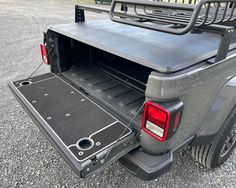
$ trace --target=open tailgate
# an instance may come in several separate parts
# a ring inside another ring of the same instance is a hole
[[[12,91],[15,96],[31,117],[39,128],[46,136],[67,161],[81,177],[85,177],[98,171],[110,163],[118,159],[139,145],[134,132],[110,112],[98,105],[87,96],[53,73],[49,73],[38,76],[28,79],[17,81],[9,84]],[[107,152],[112,148],[113,147],[109,155],[107,157]],[[118,142],[116,140],[120,138]]]

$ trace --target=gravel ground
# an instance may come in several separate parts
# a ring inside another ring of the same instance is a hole
[[[236,187],[236,150],[227,162],[219,168],[212,171],[204,168],[199,165],[185,152],[176,156],[175,163],[172,170],[155,181],[144,182],[132,176],[116,163],[94,176],[86,179],[80,179],[76,175],[60,156],[57,152],[40,132],[9,91],[7,84],[11,81],[24,78],[32,72],[40,64],[40,58],[39,45],[42,41],[42,32],[45,31],[48,25],[53,24],[69,22],[73,22],[74,18],[74,1],[36,0],[0,0],[0,106],[0,187],[104,187],[206,187]],[[90,19],[97,19],[99,16],[91,13],[86,15]],[[47,72],[50,69],[45,65],[39,73]]]

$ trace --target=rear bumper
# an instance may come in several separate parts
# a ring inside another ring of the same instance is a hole
[[[160,155],[150,155],[146,153],[145,153],[138,149],[135,149],[130,152],[121,158],[119,160],[120,164],[128,171],[135,176],[141,179],[146,181],[148,180],[152,180],[157,178],[165,173],[170,170],[173,162],[173,154],[174,153],[170,152]]]

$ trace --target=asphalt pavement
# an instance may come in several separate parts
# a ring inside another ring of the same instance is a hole
[[[175,161],[173,169],[158,179],[146,182],[138,179],[134,177],[127,172],[116,162],[111,165],[100,173],[86,179],[81,179],[76,175],[59,154],[51,145],[32,121],[13,96],[8,87],[8,83],[14,80],[22,79],[31,74],[40,63],[41,61],[39,45],[42,41],[42,34],[50,24],[67,23],[74,21],[74,1],[66,0],[30,0],[0,0],[0,188],[15,187],[118,187],[125,187],[129,188],[136,187],[236,187],[236,149],[225,164],[214,170],[209,170],[196,163],[186,151],[175,156]],[[102,19],[107,16],[101,16],[96,14],[88,13],[85,18],[89,20],[96,19]],[[44,65],[37,74],[40,74],[49,71],[49,67]]]

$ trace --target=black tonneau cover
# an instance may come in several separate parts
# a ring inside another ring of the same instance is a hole
[[[221,37],[219,34],[215,34],[204,32],[200,34],[194,33],[190,33],[183,35],[174,35],[155,31],[131,26],[113,22],[109,20],[103,20],[99,21],[95,21],[91,22],[87,21],[82,23],[74,23],[57,25],[49,27],[48,29],[56,32],[82,42],[103,50],[137,63],[164,73],[179,71],[180,70],[193,65],[216,55],[219,45]]]

